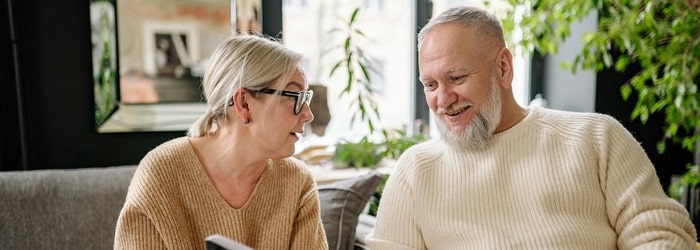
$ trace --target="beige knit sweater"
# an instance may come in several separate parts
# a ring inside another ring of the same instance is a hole
[[[666,196],[661,187],[652,164],[639,144],[625,128],[611,117],[598,114],[564,112],[532,107],[526,118],[515,126],[496,135],[489,147],[482,152],[456,152],[437,139],[415,146],[402,155],[384,190],[375,229],[367,239],[372,249],[629,249],[694,249],[696,231],[684,207]]]
[[[124,206],[118,219],[115,238],[114,249],[205,249],[205,237],[214,234],[220,234],[257,249],[328,249],[320,215],[320,207],[315,183],[311,175],[301,162],[292,158],[276,161],[269,160],[265,170],[254,192],[246,204],[238,209],[230,207],[218,193],[199,162],[187,138],[183,137],[165,143],[151,151],[141,162],[132,180]]]

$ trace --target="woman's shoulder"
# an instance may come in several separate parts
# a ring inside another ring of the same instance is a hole
[[[278,160],[272,160],[272,163],[274,166],[276,168],[285,175],[301,176],[307,178],[312,178],[312,174],[310,170],[306,164],[302,161],[296,158],[292,157],[282,159]]]
[[[153,159],[168,158],[179,157],[184,155],[188,155],[189,152],[193,150],[190,143],[188,137],[179,137],[167,141],[155,147],[148,152],[144,158],[145,159]]]
[[[194,152],[188,138],[186,137],[180,137],[178,138],[172,139],[161,144],[152,149],[144,156],[139,164],[141,168],[149,168],[186,162],[193,156]]]
[[[176,175],[180,174],[188,168],[185,167],[196,163],[197,160],[190,145],[187,137],[180,137],[165,142],[150,150],[140,162],[132,181],[132,185],[142,185],[157,186],[165,182],[176,180]]]

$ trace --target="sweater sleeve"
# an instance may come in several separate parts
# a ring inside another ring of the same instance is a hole
[[[328,249],[327,241],[321,219],[318,192],[314,181],[309,177],[306,182],[306,187],[300,199],[297,215],[293,226],[292,237],[290,244],[290,249]]]
[[[607,213],[611,224],[614,228],[618,235],[617,246],[622,249],[694,249],[696,240],[696,232],[687,212],[683,206],[674,200],[667,197],[660,184],[653,165],[642,148],[631,134],[616,120],[609,117],[607,130],[599,141],[603,142],[599,147],[601,156],[600,169],[601,183],[606,196]]]
[[[422,235],[416,221],[415,205],[412,203],[414,192],[407,179],[412,174],[405,169],[412,169],[416,163],[414,160],[410,159],[409,154],[404,154],[397,163],[396,168],[396,172],[389,176],[382,195],[382,199],[378,209],[377,216],[376,225],[367,237],[366,240],[371,249],[426,249]]]
[[[116,228],[114,247],[114,249],[166,249],[164,243],[155,227],[144,213],[140,212],[134,207],[126,205],[122,210],[119,216]]]

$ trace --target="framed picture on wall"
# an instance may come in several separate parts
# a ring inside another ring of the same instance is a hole
[[[236,14],[232,21],[235,28],[237,34],[256,34],[262,33],[262,23],[261,4],[261,0],[234,0],[235,4],[234,7],[234,11]]]
[[[199,30],[196,23],[188,23],[184,22],[176,23],[152,22],[144,22],[143,29],[143,39],[144,48],[143,59],[145,63],[144,67],[146,74],[156,76],[181,78],[188,74],[187,69],[194,67],[201,59],[200,53],[201,49],[200,44]]]

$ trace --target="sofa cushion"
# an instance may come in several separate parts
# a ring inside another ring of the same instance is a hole
[[[377,185],[380,183],[382,175],[377,171],[373,171],[360,177],[338,181],[333,183],[318,186],[318,188],[321,210],[321,215],[330,250],[331,249],[353,249],[356,237],[356,228],[358,224],[358,218],[364,209],[371,196],[375,193]]]
[[[0,233],[0,249],[112,249],[116,222],[125,199],[130,180],[135,170],[136,166],[120,166],[118,167],[92,168],[57,170],[40,170],[5,172],[0,172]]]

